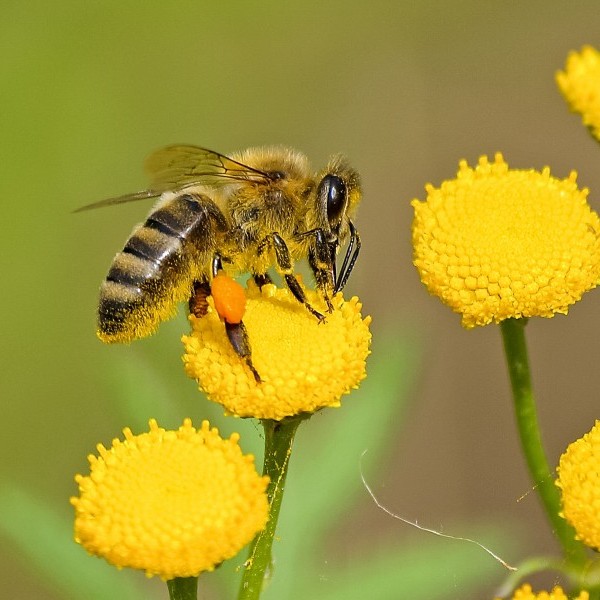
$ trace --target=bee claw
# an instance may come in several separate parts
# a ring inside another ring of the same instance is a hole
[[[258,384],[262,383],[262,380],[259,374],[256,370],[252,364],[251,360],[248,358],[247,360],[246,358],[246,363],[249,368],[253,374],[256,382]]]
[[[305,302],[305,306],[310,313],[317,318],[319,322],[323,322],[325,320],[325,316],[321,313],[314,309],[310,304],[306,303]]]
[[[327,305],[327,312],[330,314],[334,312],[334,307],[329,296],[325,296],[325,300]]]

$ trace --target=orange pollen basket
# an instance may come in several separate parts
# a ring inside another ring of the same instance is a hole
[[[246,298],[244,288],[232,278],[221,271],[213,278],[211,285],[211,294],[213,298],[216,311],[223,320],[230,324],[236,324],[240,323],[244,315],[246,307]]]

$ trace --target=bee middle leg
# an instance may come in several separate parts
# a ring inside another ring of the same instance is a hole
[[[273,232],[263,240],[261,242],[258,247],[259,254],[262,253],[267,246],[272,246],[274,250],[278,269],[282,274],[289,289],[297,300],[306,307],[308,311],[316,317],[321,322],[325,320],[325,316],[312,307],[307,300],[303,289],[293,272],[291,255],[285,241],[277,232]]]
[[[193,286],[192,293],[189,299],[188,304],[189,312],[200,319],[207,314],[208,306],[207,299],[211,292],[210,285],[207,279],[197,280],[193,282]]]

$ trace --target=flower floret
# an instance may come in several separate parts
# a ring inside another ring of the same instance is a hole
[[[576,530],[576,537],[589,546],[596,549],[600,549],[600,421],[596,421],[594,427],[581,438],[569,445],[559,462],[557,485],[561,488],[562,498],[562,515]]]
[[[577,188],[575,171],[565,179],[552,178],[548,167],[540,171],[510,169],[500,153],[491,163],[484,155],[474,169],[461,160],[456,179],[443,182],[440,188],[426,185],[426,201],[414,200],[413,243],[414,263],[426,288],[462,316],[462,325],[468,328],[506,319],[537,316],[551,317],[558,313],[566,314],[570,305],[579,300],[584,292],[596,286],[600,278],[600,219],[587,203],[588,190]]]
[[[200,387],[210,399],[223,405],[227,413],[237,416],[279,420],[302,413],[311,413],[326,406],[339,407],[341,397],[355,388],[366,375],[365,370],[371,336],[369,331],[370,317],[361,318],[361,303],[354,297],[347,301],[339,293],[332,299],[333,311],[328,314],[321,297],[314,291],[306,290],[307,301],[326,314],[325,322],[320,322],[286,289],[277,288],[274,284],[264,285],[260,290],[251,279],[248,283],[246,312],[243,319],[251,348],[253,365],[262,380],[257,382],[247,366],[234,351],[211,298],[207,315],[199,318],[190,315],[192,334],[183,338],[185,353],[183,358],[187,375],[198,381]]]
[[[224,560],[235,555],[266,524],[268,505],[265,491],[268,479],[257,475],[251,455],[242,456],[237,433],[225,440],[220,437],[216,428],[211,429],[206,420],[197,431],[188,418],[177,431],[166,431],[151,419],[149,432],[135,435],[128,428],[124,430],[125,441],[114,440],[110,449],[98,445],[99,456],[89,456],[90,476],[76,475],[80,495],[70,500],[75,508],[75,539],[93,555],[101,556],[115,566],[142,569],[149,575],[158,575],[167,580],[177,577],[197,576],[201,571],[211,571]]]
[[[524,584],[515,591],[512,597],[512,600],[569,600],[569,598],[560,586],[555,586],[551,592],[543,591],[536,593],[533,592],[531,585],[527,584]],[[589,593],[586,591],[581,591],[577,596],[572,597],[572,600],[589,600]]]
[[[559,71],[556,75],[556,80],[560,90],[572,111],[581,114],[583,123],[597,139],[600,139],[600,53],[590,45],[583,47],[580,52],[571,51],[568,55],[564,71]]]

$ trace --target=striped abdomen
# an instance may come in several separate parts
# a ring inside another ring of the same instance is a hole
[[[159,203],[159,207],[150,214],[144,224],[135,229],[122,251],[116,255],[108,274],[101,287],[98,314],[98,335],[104,342],[126,342],[149,335],[155,331],[160,322],[174,315],[177,303],[190,297],[193,281],[207,272],[215,249],[217,233],[226,229],[226,220],[214,202],[204,195],[185,193]]]

